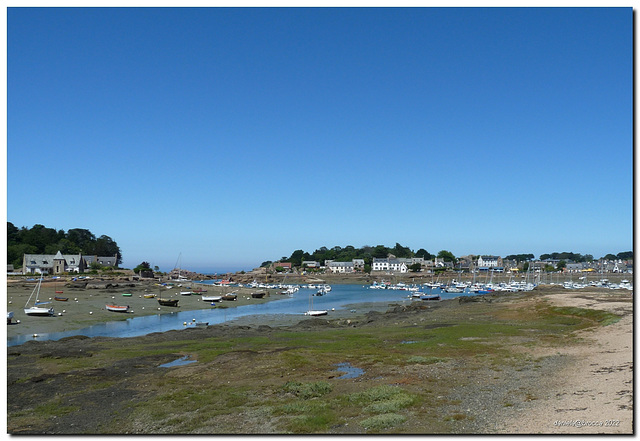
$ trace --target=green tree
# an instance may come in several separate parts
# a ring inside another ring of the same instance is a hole
[[[633,251],[624,251],[626,252],[621,252],[617,254],[617,258],[623,260],[629,260],[633,259]]]
[[[15,268],[22,268],[23,262],[23,254],[38,254],[37,248],[35,246],[27,244],[15,244],[7,247],[7,264],[13,264]]]
[[[372,253],[372,257],[377,258],[385,258],[388,256],[389,252],[388,248],[383,245],[378,245],[373,249]]]
[[[36,253],[44,254],[46,246],[49,244],[57,242],[59,238],[56,229],[48,228],[40,224],[36,224],[30,229],[22,231],[21,234],[23,243],[34,246],[37,250]]]
[[[559,270],[560,271],[565,269],[567,264],[565,260],[561,260],[557,263],[556,267],[558,271]]]
[[[95,241],[94,250],[94,254],[98,256],[117,256],[117,262],[118,264],[122,263],[122,258],[121,254],[120,249],[117,244],[113,239],[106,235],[102,235]]]
[[[445,250],[441,250],[440,252],[439,250],[437,257],[443,259],[444,261],[456,263],[457,261],[456,256],[455,258],[454,254],[449,251]]]
[[[421,264],[419,263],[415,263],[411,265],[410,264],[409,269],[413,272],[419,272],[421,269]]]
[[[416,257],[421,257],[425,260],[431,260],[435,257],[434,256],[427,252],[425,249],[421,248],[415,254]]]
[[[149,270],[151,269],[150,265],[148,262],[144,261],[134,268],[134,273],[139,273],[140,271]]]
[[[401,258],[408,258],[413,257],[413,252],[407,247],[402,246],[398,243],[396,243],[394,248],[393,248],[392,252],[396,257]]]
[[[70,241],[76,245],[81,249],[83,253],[97,255],[94,251],[94,245],[96,240],[95,235],[88,230],[84,229],[76,228],[77,229],[72,229],[67,232],[66,238]]]
[[[16,244],[20,242],[20,230],[16,227],[11,222],[7,222],[7,243],[8,245],[12,245]]]

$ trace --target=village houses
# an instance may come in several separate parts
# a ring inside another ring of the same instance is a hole
[[[94,262],[104,267],[117,268],[117,256],[109,256],[105,257],[97,256],[84,256],[81,254],[70,254],[63,255],[59,250],[55,255],[35,254],[23,254],[22,274],[44,274],[84,273]]]

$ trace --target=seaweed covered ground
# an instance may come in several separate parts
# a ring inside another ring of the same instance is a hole
[[[347,319],[307,318],[292,326],[268,326],[259,323],[215,325],[125,339],[72,337],[57,341],[30,342],[7,349],[7,425],[10,434],[381,434],[521,433],[632,433],[632,293],[625,291],[544,289],[531,292],[469,297],[433,303],[419,301],[408,306],[390,306],[386,313],[372,312]],[[558,426],[558,421],[582,416],[619,422],[605,426]],[[166,368],[161,365],[181,359],[189,363]],[[581,382],[568,375],[583,375]]]

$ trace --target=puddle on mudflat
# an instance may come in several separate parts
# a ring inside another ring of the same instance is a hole
[[[197,360],[189,360],[189,356],[184,356],[180,358],[171,362],[160,365],[159,367],[169,368],[172,367],[185,365],[197,362]]]
[[[336,364],[337,370],[341,372],[345,372],[345,374],[336,379],[345,379],[356,378],[364,374],[365,371],[363,369],[354,367],[350,365],[350,363],[345,362]]]
[[[411,344],[418,343],[418,341],[405,341],[407,340],[403,341],[402,340],[401,344]]]

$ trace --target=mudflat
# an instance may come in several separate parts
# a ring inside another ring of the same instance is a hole
[[[539,288],[529,293],[509,293],[462,298],[433,303],[416,302],[408,306],[389,306],[383,311],[338,318],[307,318],[295,323],[265,325],[258,317],[244,317],[241,322],[153,334],[127,339],[72,337],[56,341],[34,341],[8,348],[7,364],[8,430],[10,434],[323,434],[565,433],[633,433],[632,293],[626,290]],[[192,363],[161,367],[178,359]]]
[[[252,298],[251,293],[259,290],[246,288],[215,286],[193,283],[186,283],[169,286],[160,286],[154,281],[134,281],[111,279],[93,279],[83,282],[43,282],[40,289],[39,301],[50,302],[47,306],[54,308],[55,314],[50,317],[24,315],[24,307],[38,282],[13,281],[7,285],[7,311],[14,311],[13,325],[7,326],[7,337],[59,332],[79,329],[103,322],[125,320],[132,317],[183,311],[222,307],[226,308],[266,302],[283,298],[276,290],[260,290],[268,293],[262,298]],[[203,301],[201,293],[181,296],[180,292],[191,292],[199,289],[206,290],[205,296],[219,296],[232,292],[237,293],[237,300],[212,303]],[[179,300],[178,307],[162,306],[156,301],[159,297]],[[123,306],[130,306],[130,313],[113,312],[106,309],[107,304]],[[67,301],[56,301],[55,297],[65,298]],[[153,294],[155,298],[144,298]],[[36,301],[34,296],[30,302]]]

